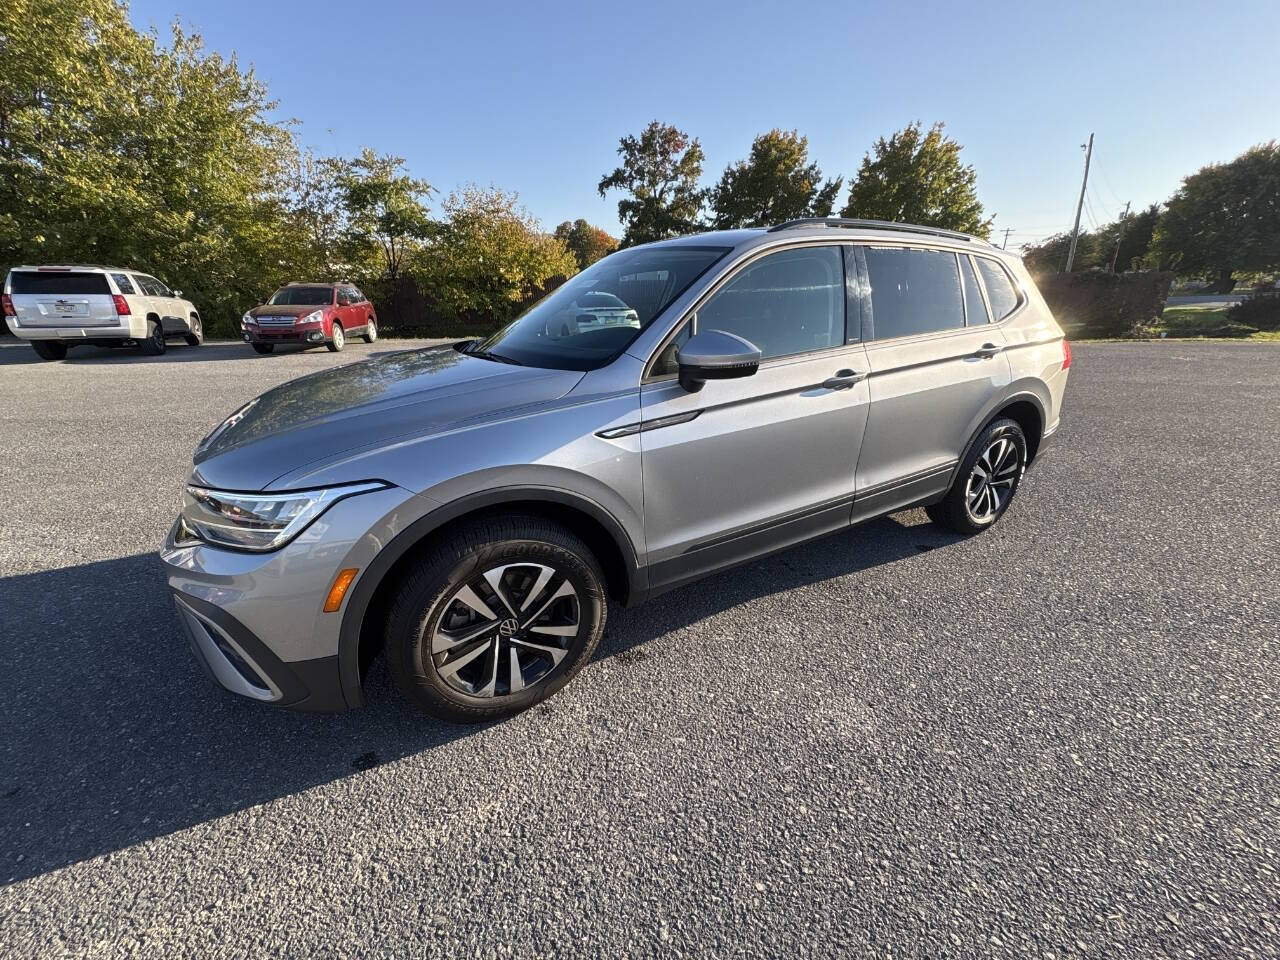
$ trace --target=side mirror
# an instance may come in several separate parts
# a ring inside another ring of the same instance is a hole
[[[719,330],[708,330],[694,335],[679,348],[677,355],[680,385],[689,392],[699,392],[707,380],[740,378],[755,375],[762,355],[760,349],[742,337]]]
[[[181,290],[174,290],[172,294],[176,297],[182,297],[183,295],[183,291]]]

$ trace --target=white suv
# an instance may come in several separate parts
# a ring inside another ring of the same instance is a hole
[[[100,346],[139,346],[145,354],[158,355],[166,351],[166,338],[182,337],[189,345],[196,346],[203,342],[202,323],[194,305],[154,277],[131,270],[95,265],[19,266],[10,271],[4,284],[3,310],[8,327],[15,336],[30,341],[37,354],[44,360],[62,360],[69,346],[84,344]]]

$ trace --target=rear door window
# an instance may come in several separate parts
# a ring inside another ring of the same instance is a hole
[[[100,273],[63,271],[33,272],[20,272],[16,271],[10,274],[11,293],[15,295],[78,295],[107,294],[111,293],[105,274]]]
[[[977,257],[977,264],[983,280],[995,319],[1001,320],[1013,312],[1019,304],[1020,298],[1008,274],[1002,266],[994,261],[984,257]]]
[[[786,356],[839,346],[845,342],[845,287],[842,249],[836,246],[808,246],[767,255],[745,266],[696,312],[696,330],[721,330],[741,336],[759,348],[763,359]]]
[[[111,275],[118,289],[121,294],[131,295],[135,293],[135,288],[128,275],[121,273],[116,273]]]
[[[875,339],[880,340],[964,328],[965,318],[957,256],[951,252],[926,249],[867,246],[865,255],[870,291],[872,327]]]
[[[984,325],[989,323],[990,319],[972,263],[970,256],[961,256],[960,259],[964,290],[966,317],[968,326]]]

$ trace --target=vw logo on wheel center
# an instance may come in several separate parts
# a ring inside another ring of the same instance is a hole
[[[509,618],[502,621],[498,626],[499,633],[503,638],[508,638],[514,635],[519,630],[519,624],[517,620],[513,618]]]

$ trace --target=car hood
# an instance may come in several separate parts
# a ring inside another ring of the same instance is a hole
[[[273,481],[306,465],[315,465],[348,452],[406,436],[423,436],[458,424],[562,397],[582,379],[583,373],[517,366],[472,357],[447,346],[396,353],[298,378],[266,392],[231,415],[200,443],[194,458],[193,484],[221,489],[250,491],[267,489]]]
[[[310,306],[304,305],[266,305],[256,307],[249,311],[250,316],[254,317],[271,316],[299,316],[319,310],[327,310],[331,305],[322,304]]]

